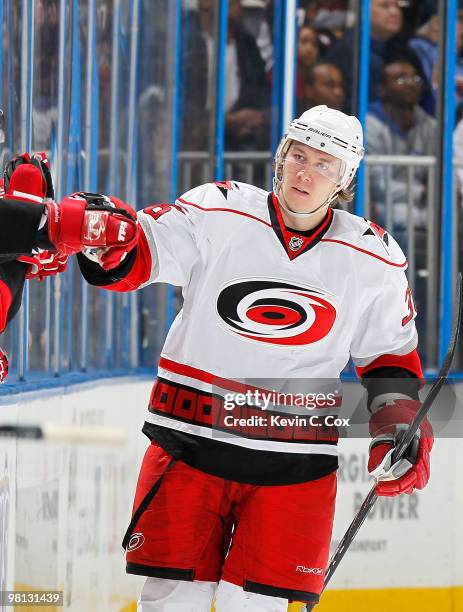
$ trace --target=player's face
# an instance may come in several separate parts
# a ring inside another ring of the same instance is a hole
[[[342,169],[342,164],[341,160],[333,156],[298,142],[292,142],[283,163],[282,194],[287,206],[294,212],[310,212],[316,209],[327,200],[333,191],[339,179]]]

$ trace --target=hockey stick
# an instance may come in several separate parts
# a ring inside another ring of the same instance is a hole
[[[105,445],[119,446],[125,444],[127,440],[127,436],[123,429],[98,426],[77,426],[48,423],[40,425],[0,425],[0,437],[7,437],[34,440],[41,440],[82,444]]]
[[[436,397],[447,379],[462,330],[463,292],[463,281],[462,276],[460,272],[458,276],[457,303],[457,311],[453,329],[452,339],[436,380],[429,391],[421,407],[415,416],[409,427],[404,433],[396,447],[392,456],[392,465],[402,458],[413,439],[421,424],[429,412]],[[341,561],[378,498],[375,484],[371,489],[340,542],[329,563],[325,576],[322,592],[324,591]],[[304,612],[311,612],[316,604],[306,604]]]

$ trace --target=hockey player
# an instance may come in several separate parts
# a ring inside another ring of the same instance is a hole
[[[214,597],[216,611],[286,611],[289,600],[317,603],[322,586],[330,545],[336,489],[337,431],[325,421],[321,427],[305,424],[306,407],[261,408],[263,403],[237,400],[239,393],[265,393],[271,379],[336,380],[351,355],[361,378],[368,387],[372,437],[369,470],[376,470],[379,495],[395,495],[424,487],[428,479],[432,432],[426,422],[404,461],[390,469],[390,454],[401,426],[409,423],[419,406],[417,391],[421,372],[414,321],[415,311],[405,275],[406,259],[395,241],[380,227],[329,205],[352,197],[350,187],[363,156],[362,129],[357,119],[320,105],[306,112],[291,124],[276,153],[273,193],[239,182],[210,183],[191,190],[172,204],[151,205],[138,213],[140,231],[135,248],[105,248],[90,256],[78,254],[81,271],[91,284],[115,291],[131,291],[152,282],[166,282],[183,288],[184,305],[171,328],[163,348],[143,430],[151,441],[140,471],[131,522],[124,539],[128,573],[148,576],[137,607],[142,612],[209,611]],[[386,377],[398,380],[395,394],[382,382]],[[289,413],[301,418],[273,422],[271,417]],[[263,389],[245,382],[250,379],[268,380]],[[330,415],[334,402],[316,414]]]
[[[40,205],[45,197],[54,199],[54,190],[46,153],[40,152],[31,157],[27,154],[17,156],[7,163],[3,177],[0,182],[0,332],[3,332],[20,307],[25,279],[32,278],[36,275],[42,278],[46,275],[57,273],[66,267],[66,258],[45,250],[36,250],[32,256],[33,250],[41,246],[45,232],[39,232],[39,227],[42,222],[44,208]],[[8,372],[8,360],[4,351],[0,348],[0,382],[4,382]]]
[[[134,239],[137,230],[134,221],[126,211],[116,209],[108,204],[98,200],[99,207],[93,203],[93,197],[69,197],[65,206],[54,202],[54,190],[47,159],[43,152],[31,156],[25,153],[8,162],[4,175],[4,180],[0,182],[0,332],[3,332],[20,307],[25,280],[53,275],[66,269],[68,255],[79,251],[86,246],[101,246],[109,243],[128,244]],[[4,381],[8,372],[8,361],[5,352],[0,348],[0,382]],[[124,237],[120,232],[124,228]]]

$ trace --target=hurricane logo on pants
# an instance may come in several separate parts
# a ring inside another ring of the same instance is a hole
[[[134,533],[130,538],[127,548],[127,552],[131,552],[139,548],[143,545],[145,541],[145,536],[141,533]]]
[[[328,335],[336,319],[336,309],[331,301],[332,297],[321,290],[279,281],[259,279],[237,280],[226,285],[221,291],[217,300],[217,314],[230,330],[243,337],[260,342],[282,345],[305,345],[315,343]]]

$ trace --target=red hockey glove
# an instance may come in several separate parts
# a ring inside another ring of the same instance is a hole
[[[4,382],[8,374],[8,360],[6,355],[2,349],[0,347],[0,384]]]
[[[45,152],[39,152],[31,156],[27,153],[18,156],[9,161],[6,165],[4,173],[4,181],[5,197],[22,201],[43,204],[44,198],[54,199],[54,189],[48,161]],[[48,251],[39,250],[30,255],[17,257],[19,261],[28,264],[26,279],[38,278],[42,280],[45,276],[53,275],[65,270],[67,266],[67,257],[61,254]]]
[[[138,239],[139,233],[139,228],[137,224],[137,232],[134,240],[128,245],[120,247],[117,246],[109,248],[101,252],[99,259],[100,259],[100,263],[104,270],[109,270],[115,268],[122,262],[128,253],[135,245]],[[128,205],[122,201],[116,198],[112,198],[118,208],[125,210],[128,215],[137,223],[137,216],[135,211]]]
[[[30,156],[27,152],[14,158],[7,163],[4,172],[4,189],[6,198],[17,199],[28,202],[35,202],[42,204],[44,197],[54,199],[54,191],[52,179],[50,172],[48,160],[44,151]]]
[[[45,250],[31,255],[18,257],[18,260],[29,265],[25,277],[27,279],[38,279],[41,281],[47,276],[53,276],[66,270],[68,257],[58,252],[53,252]]]
[[[87,248],[94,249],[107,248],[120,250],[126,253],[137,243],[139,230],[136,219],[136,213],[126,204],[116,198],[103,195],[82,192],[78,192],[64,198],[60,203],[46,202],[48,213],[48,218],[47,222],[49,239],[59,252],[69,255]]]
[[[430,452],[432,448],[434,439],[432,427],[427,419],[423,421],[414,439],[408,448],[403,458],[391,466],[391,456],[397,443],[397,437],[400,431],[407,428],[422,405],[419,401],[399,399],[380,408],[370,418],[370,433],[373,439],[370,445],[368,471],[377,478],[376,493],[380,496],[394,496],[404,493],[411,494],[414,489],[423,489],[429,480],[430,474]]]
[[[121,214],[130,219],[135,225],[136,232],[131,239],[127,233],[128,241],[112,245],[108,244],[104,247],[95,248],[90,252],[86,253],[87,257],[98,263],[106,270],[112,269],[118,266],[124,259],[130,250],[134,247],[138,240],[139,230],[137,223],[137,217],[136,213],[130,206],[119,199],[111,196],[110,201],[118,210]],[[105,198],[107,196],[98,196]]]

